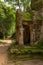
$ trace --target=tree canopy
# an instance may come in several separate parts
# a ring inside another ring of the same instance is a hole
[[[0,1],[0,32],[4,32],[2,33],[6,36],[11,36],[12,33],[13,35],[15,28],[15,20],[16,16],[15,18],[15,12],[13,8],[14,7],[10,7],[8,6],[4,3]]]
[[[5,2],[7,2],[12,5],[14,6],[12,7],[19,7],[21,10],[23,8],[24,11],[29,11],[31,2],[31,0],[5,0]]]

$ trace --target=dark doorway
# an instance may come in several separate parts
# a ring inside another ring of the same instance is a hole
[[[0,32],[0,39],[3,39],[3,34],[4,33]]]
[[[24,38],[24,44],[26,45],[30,45],[30,31],[29,26],[24,25],[23,28],[24,26],[24,36],[23,34]]]
[[[12,34],[11,39],[16,39],[16,32]]]

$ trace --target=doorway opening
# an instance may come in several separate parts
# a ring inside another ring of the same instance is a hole
[[[24,39],[24,45],[30,45],[30,31],[29,26],[25,25],[23,25],[24,29],[23,35]]]
[[[3,34],[4,33],[0,32],[0,39],[3,39]]]

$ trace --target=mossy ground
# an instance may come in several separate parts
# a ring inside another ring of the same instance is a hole
[[[29,59],[39,59],[43,60],[43,48],[39,47],[40,48],[36,47],[32,47],[24,48],[14,47],[9,49],[8,54],[9,58],[14,60],[15,59],[26,59],[24,60]]]

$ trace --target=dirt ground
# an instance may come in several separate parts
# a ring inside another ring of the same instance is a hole
[[[0,65],[43,65],[43,61],[37,60],[33,60],[21,61],[17,61],[13,63],[14,62],[7,61],[7,55],[5,54],[0,54]]]

